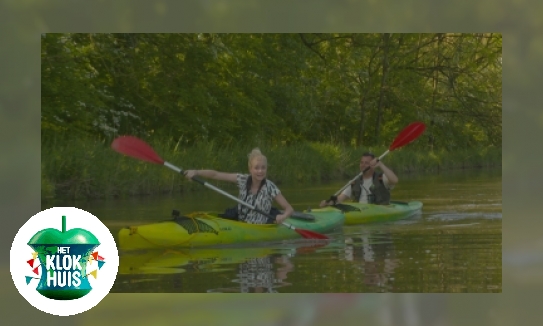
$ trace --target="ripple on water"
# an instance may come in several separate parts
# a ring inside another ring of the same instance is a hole
[[[502,219],[502,212],[478,212],[474,213],[456,212],[447,212],[445,213],[441,213],[431,214],[426,217],[426,219],[431,220],[438,220],[447,221],[451,220],[472,219]]]

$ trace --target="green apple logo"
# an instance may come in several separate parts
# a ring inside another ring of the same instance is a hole
[[[48,298],[58,300],[71,300],[80,298],[89,293],[92,289],[86,271],[87,264],[95,248],[100,245],[98,239],[90,232],[86,230],[78,228],[66,231],[66,216],[62,216],[62,231],[52,228],[45,229],[38,232],[32,237],[28,243],[37,253],[41,267],[41,274],[40,281],[36,289],[40,294]]]

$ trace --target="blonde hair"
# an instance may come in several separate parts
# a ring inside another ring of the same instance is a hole
[[[255,147],[248,155],[248,167],[251,168],[251,164],[253,161],[254,160],[258,158],[263,158],[264,161],[267,165],[267,160],[266,156],[264,156],[258,147]]]

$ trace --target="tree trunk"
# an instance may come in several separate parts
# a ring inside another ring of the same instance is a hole
[[[388,73],[388,55],[389,49],[390,33],[384,33],[383,38],[384,50],[382,64],[382,74],[380,92],[378,107],[378,111],[376,124],[375,135],[375,143],[379,145],[380,135],[380,128],[382,120],[384,97],[386,85],[386,81]]]
[[[365,113],[366,114],[365,106],[365,102],[366,96],[362,95],[359,101],[360,109],[360,118],[359,133],[357,141],[357,146],[361,146],[364,135]]]
[[[434,120],[435,105],[437,93],[437,89],[439,80],[439,71],[437,67],[440,65],[441,59],[440,51],[441,43],[443,38],[443,34],[438,34],[437,45],[437,51],[436,55],[434,59],[434,67],[432,81],[433,79],[433,86],[432,99],[430,111],[432,116],[431,126],[434,126]],[[429,140],[429,144],[431,152],[434,147],[434,136],[430,132]]]

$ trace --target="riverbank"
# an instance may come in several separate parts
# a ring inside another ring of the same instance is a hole
[[[42,141],[41,180],[41,188],[42,200],[49,199],[68,198],[72,199],[125,197],[167,193],[176,193],[204,189],[198,184],[187,180],[169,169],[121,155],[111,149],[109,141],[74,138],[72,139],[48,139]],[[260,147],[268,159],[268,177],[279,185],[284,184],[315,182],[343,178],[348,180],[359,172],[358,163],[362,152],[370,151],[379,156],[386,151],[387,147],[361,148],[328,144],[304,142],[281,146],[264,145]],[[408,145],[387,155],[383,160],[388,167],[401,174],[487,167],[499,167],[502,163],[502,148],[476,148],[451,152],[415,150]],[[247,173],[247,155],[253,147],[245,144],[233,143],[227,146],[219,146],[212,142],[202,143],[192,146],[183,146],[171,139],[163,142],[148,142],[163,159],[184,169],[213,169],[223,171]],[[222,182],[212,182],[218,186],[223,186]]]

